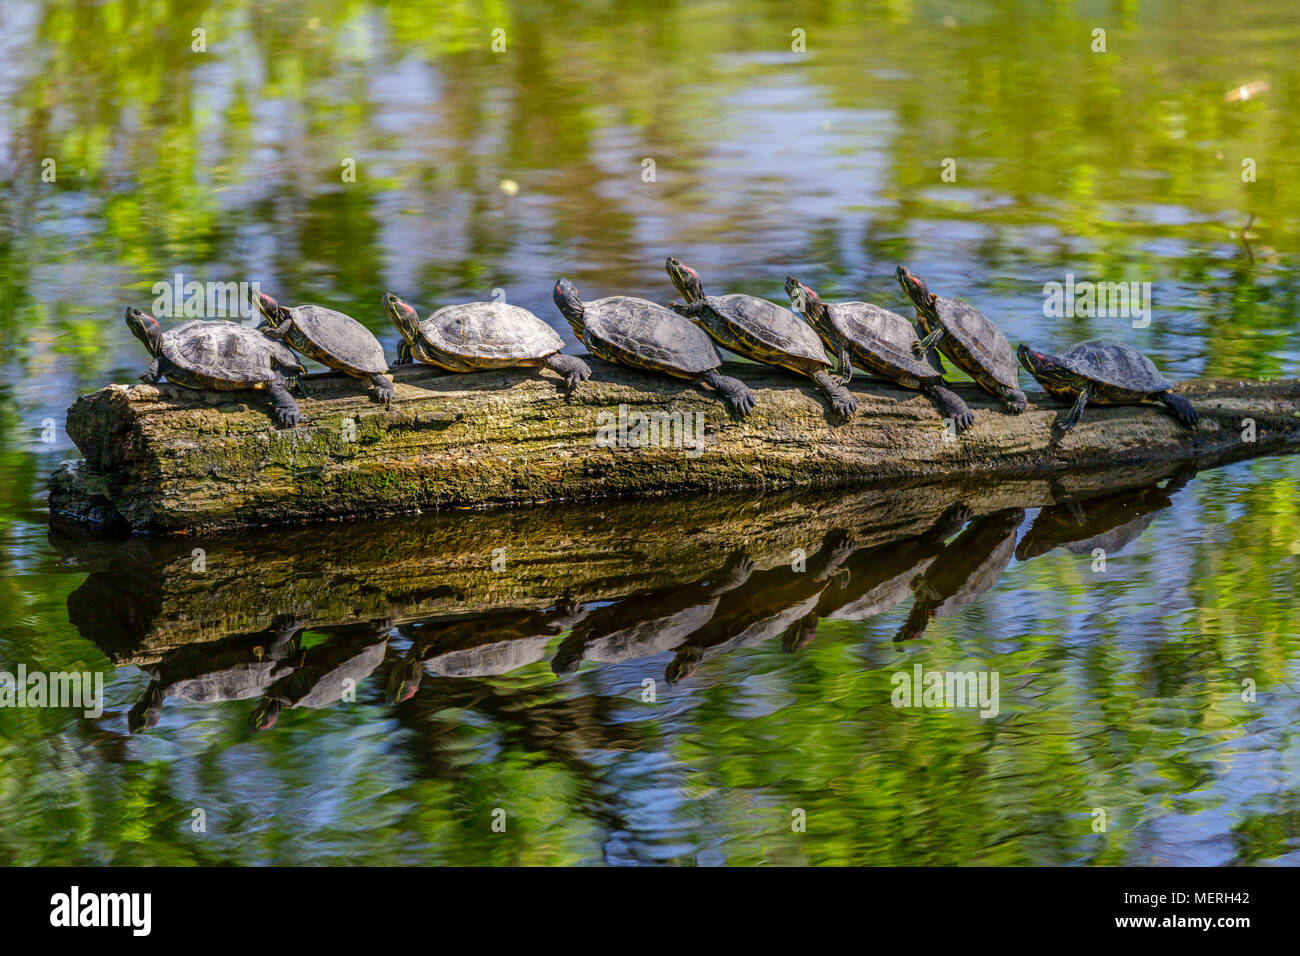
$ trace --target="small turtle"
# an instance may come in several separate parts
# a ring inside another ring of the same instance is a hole
[[[128,307],[125,314],[125,323],[155,358],[142,381],[153,384],[165,377],[172,383],[192,389],[226,391],[261,389],[267,392],[273,402],[275,422],[282,427],[292,427],[301,423],[301,412],[288,390],[289,379],[304,372],[293,352],[254,329],[234,322],[213,320],[192,320],[163,333],[157,319],[139,309]]]
[[[499,302],[477,302],[443,307],[422,321],[412,307],[392,293],[383,295],[383,305],[392,323],[402,335],[397,364],[409,364],[413,359],[459,373],[514,366],[547,366],[562,375],[570,392],[590,376],[590,367],[579,358],[561,353],[563,341],[553,329],[529,310]]]
[[[952,420],[957,431],[963,431],[973,423],[973,415],[962,399],[946,387],[936,360],[927,361],[911,352],[910,343],[916,338],[913,326],[902,316],[867,302],[825,304],[816,292],[793,277],[786,277],[785,288],[795,309],[800,312],[837,358],[836,374],[844,383],[851,379],[853,363],[877,376],[908,388],[921,390],[938,406],[941,415]]]
[[[593,354],[607,361],[705,383],[719,392],[729,409],[738,416],[744,416],[754,407],[754,395],[744,382],[718,373],[721,361],[708,336],[689,321],[671,310],[644,299],[622,296],[607,297],[583,304],[571,280],[560,278],[554,287],[553,298],[558,308]]]
[[[1002,332],[992,321],[964,302],[931,294],[923,281],[900,265],[895,272],[898,281],[915,306],[917,318],[925,336],[911,346],[917,355],[924,354],[936,347],[983,388],[1003,401],[1005,410],[1013,414],[1023,413],[1028,399],[1018,388],[1018,370],[1012,349]]]
[[[687,304],[672,303],[669,308],[693,321],[720,345],[756,362],[785,368],[808,377],[830,402],[835,413],[842,418],[849,418],[857,409],[858,401],[828,374],[832,363],[827,359],[823,344],[817,333],[791,311],[761,298],[740,294],[732,294],[715,297],[705,296],[698,272],[675,258],[667,258],[666,270]]]
[[[254,304],[266,321],[259,329],[272,339],[286,342],[298,352],[332,369],[360,379],[368,379],[374,387],[376,397],[386,405],[396,399],[393,382],[386,374],[389,370],[381,343],[362,323],[340,312],[315,305],[284,307],[269,295],[257,291],[252,296]]]
[[[1196,427],[1199,415],[1188,400],[1170,391],[1174,385],[1163,378],[1152,362],[1136,348],[1115,340],[1099,339],[1077,344],[1059,355],[1037,352],[1022,344],[1017,351],[1020,362],[1051,396],[1074,402],[1066,417],[1055,426],[1060,436],[1077,425],[1086,404],[1116,405],[1154,402],[1166,404],[1185,427]]]

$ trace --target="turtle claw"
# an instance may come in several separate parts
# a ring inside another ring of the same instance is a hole
[[[917,357],[924,355],[926,348],[920,339],[914,339],[911,344],[912,351]]]
[[[294,428],[301,424],[302,420],[301,412],[296,409],[288,409],[276,408],[274,415],[276,423],[279,427],[286,428]]]

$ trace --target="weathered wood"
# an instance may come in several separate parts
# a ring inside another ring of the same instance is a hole
[[[1300,439],[1300,381],[1201,380],[1178,387],[1202,414],[1198,431],[1183,429],[1164,407],[1088,407],[1081,424],[1054,447],[1050,429],[1063,408],[1036,392],[1023,416],[1006,415],[995,401],[971,384],[956,388],[976,413],[976,425],[952,441],[925,395],[858,378],[850,387],[862,404],[851,422],[834,423],[809,383],[789,373],[747,364],[730,364],[725,370],[753,387],[758,405],[744,422],[733,421],[706,388],[593,361],[595,375],[567,401],[550,370],[510,369],[471,375],[442,375],[424,366],[397,370],[398,401],[387,409],[374,403],[357,383],[329,373],[306,378],[311,398],[301,401],[307,424],[287,431],[274,428],[259,393],[198,393],[172,386],[111,386],[77,400],[68,412],[68,433],[85,456],[84,464],[64,467],[51,478],[51,512],[108,523],[119,517],[133,529],[163,532],[454,507],[719,489],[764,489],[885,479],[943,480],[960,475],[1008,476],[1070,471],[1148,460],[1172,461],[1286,450]],[[699,455],[684,447],[604,447],[596,441],[600,427],[617,419],[622,414],[702,416],[705,437]],[[1254,442],[1245,440],[1247,418],[1254,421]]]

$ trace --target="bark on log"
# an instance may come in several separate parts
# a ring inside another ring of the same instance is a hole
[[[1164,407],[1088,407],[1081,423],[1058,445],[1051,445],[1051,426],[1064,409],[1040,393],[1030,392],[1030,408],[1013,417],[973,384],[955,386],[976,414],[975,426],[952,441],[925,395],[858,378],[850,388],[862,404],[851,422],[835,423],[807,381],[777,369],[730,363],[724,371],[749,383],[758,404],[746,421],[731,421],[717,397],[701,387],[592,360],[595,375],[567,401],[550,370],[512,369],[469,375],[444,375],[423,365],[396,370],[398,400],[388,409],[373,403],[359,383],[333,374],[308,375],[303,427],[274,429],[260,393],[200,393],[169,385],[110,386],[76,400],[68,414],[68,433],[86,458],[51,477],[50,513],[109,524],[120,519],[133,529],[164,532],[455,507],[720,489],[761,489],[917,478],[936,482],[968,474],[1001,477],[1068,472],[1134,462],[1196,460],[1292,450],[1300,438],[1300,381],[1200,380],[1177,387],[1202,414],[1198,431],[1183,429]],[[602,447],[596,440],[601,426],[618,417],[621,406],[626,413],[702,415],[705,440],[698,456],[681,447]],[[1244,419],[1254,421],[1253,442]]]

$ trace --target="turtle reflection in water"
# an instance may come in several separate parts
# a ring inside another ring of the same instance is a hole
[[[315,709],[327,707],[343,699],[379,666],[385,654],[392,621],[375,621],[344,627],[332,632],[331,639],[304,652],[299,667],[266,689],[249,718],[249,726],[255,730],[267,729],[275,724],[284,709],[301,707]]]
[[[1007,508],[975,520],[943,550],[926,571],[912,582],[912,589],[916,596],[912,610],[894,640],[900,642],[919,638],[934,617],[944,615],[961,606],[975,601],[994,587],[1012,558],[1016,542],[1016,533],[1025,516],[1023,508]]]
[[[1071,498],[1042,509],[1016,548],[1016,559],[1023,561],[1061,547],[1074,554],[1091,556],[1099,548],[1107,555],[1114,555],[1140,536],[1161,511],[1171,506],[1173,496],[1189,483],[1196,472],[1191,468],[1175,473],[1163,488],[1158,484],[1142,489],[1095,497],[1078,502]]]
[[[961,505],[955,505],[944,512],[930,529],[918,535],[856,550],[841,568],[844,574],[837,574],[828,588],[823,592],[812,621],[804,628],[804,636],[810,640],[816,634],[816,620],[822,618],[850,621],[862,621],[890,611],[912,594],[911,583],[925,572],[944,549],[948,538],[959,531],[972,516],[971,510]]]
[[[127,714],[128,733],[136,734],[156,726],[160,720],[165,700],[169,698],[200,704],[246,700],[259,697],[273,684],[294,670],[301,653],[298,639],[303,625],[296,620],[290,620],[259,638],[224,640],[216,644],[183,645],[167,652],[157,664],[145,668],[152,678],[145,692]]]
[[[583,660],[609,664],[651,656],[671,650],[707,624],[713,616],[723,595],[745,584],[755,569],[753,563],[743,552],[735,552],[723,565],[701,580],[669,587],[644,590],[598,609],[572,630],[558,648],[551,664],[554,674],[563,675],[576,671]]]
[[[399,633],[412,642],[406,654],[389,672],[386,695],[388,703],[398,703],[414,697],[425,674],[448,677],[480,677],[504,674],[543,659],[550,642],[567,628],[573,627],[586,616],[590,607],[565,599],[543,610],[511,608],[477,613],[473,612],[434,618],[399,628]]]
[[[667,681],[674,683],[691,676],[706,653],[752,646],[784,634],[782,645],[789,650],[808,643],[803,624],[815,610],[821,595],[839,569],[856,548],[850,532],[837,529],[827,533],[819,550],[808,557],[801,569],[786,565],[752,573],[744,585],[726,593],[709,623],[680,645],[666,671]]]

